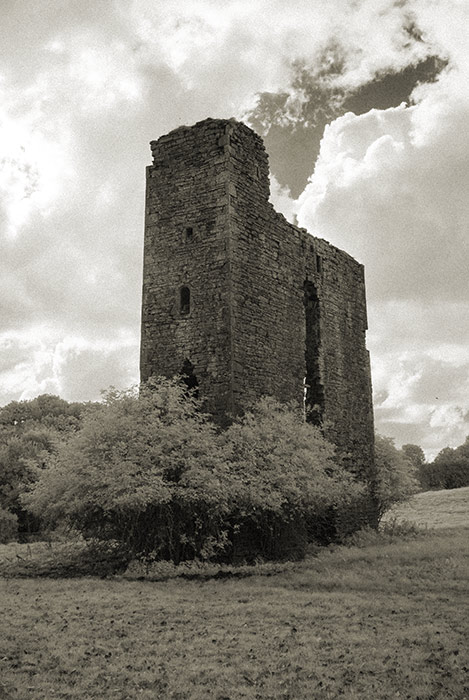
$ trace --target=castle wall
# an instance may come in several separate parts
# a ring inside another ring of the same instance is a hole
[[[250,406],[260,395],[267,394],[282,400],[303,401],[305,395],[306,349],[314,351],[309,363],[316,366],[308,378],[312,391],[309,408],[312,421],[325,424],[325,434],[336,444],[353,454],[353,461],[359,470],[371,464],[374,439],[369,358],[365,342],[367,324],[364,273],[363,267],[348,254],[288,223],[267,200],[268,176],[267,157],[261,139],[243,124],[231,128],[229,142],[225,146],[232,164],[230,189],[233,314],[234,404],[240,407]],[[308,329],[305,290],[313,290],[318,307]]]
[[[205,130],[180,129],[151,144],[154,162],[147,170],[147,179],[143,287],[141,353],[140,365],[142,382],[154,375],[173,376],[180,373],[186,360],[192,364],[198,384],[200,396],[206,399],[206,409],[220,418],[231,406],[231,375],[229,277],[229,264],[227,246],[228,220],[224,150],[218,147],[219,126],[208,124]],[[190,313],[180,313],[180,291],[183,286],[190,290]]]
[[[176,375],[187,357],[193,365],[202,397],[217,420],[223,424],[227,415],[242,411],[264,394],[303,404],[305,399],[311,421],[321,422],[328,437],[353,456],[353,463],[360,472],[372,468],[373,430],[369,360],[365,345],[366,309],[363,267],[346,253],[288,223],[269,203],[268,160],[261,138],[244,125],[231,120],[207,120],[190,128],[182,127],[152,144],[154,163],[148,170],[141,364],[142,381],[154,374]],[[191,290],[191,310],[188,316],[180,315],[178,292],[186,284]],[[195,233],[186,241],[185,228],[192,227]]]

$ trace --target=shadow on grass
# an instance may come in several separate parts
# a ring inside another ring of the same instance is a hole
[[[171,562],[151,559],[130,561],[118,546],[110,547],[94,543],[88,544],[81,540],[54,542],[38,542],[30,544],[0,545],[0,576],[8,578],[43,578],[112,577],[130,581],[166,581],[172,579],[199,581],[241,579],[251,577],[271,577],[289,574],[293,575],[312,570],[319,572],[333,554],[337,560],[337,565],[344,557],[344,552],[356,550],[362,552],[359,559],[363,560],[365,551],[394,543],[422,539],[429,533],[410,525],[392,522],[378,531],[368,529],[356,533],[341,545],[332,545],[328,547],[310,546],[306,558],[301,561],[264,562],[259,560],[253,564],[224,564],[196,561],[186,562],[176,565]]]

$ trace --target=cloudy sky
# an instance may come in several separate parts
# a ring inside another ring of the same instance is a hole
[[[138,381],[138,364],[145,166],[151,162],[148,142],[182,124],[189,125],[208,116],[244,119],[264,137],[271,159],[273,203],[286,217],[352,254],[366,266],[369,313],[368,345],[371,352],[377,429],[401,443],[418,443],[432,456],[444,446],[461,444],[469,430],[469,316],[468,312],[469,132],[469,3],[465,0],[250,0],[79,0],[2,0],[0,12],[0,309],[0,404],[51,392],[70,400],[96,399],[109,384],[124,388]]]

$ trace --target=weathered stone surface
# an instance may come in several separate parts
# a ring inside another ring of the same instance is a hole
[[[154,164],[147,168],[147,180],[141,354],[141,381],[153,375],[179,375],[186,361],[190,362],[207,409],[221,425],[265,394],[306,404],[311,421],[323,424],[326,436],[352,455],[354,467],[363,472],[372,469],[373,427],[369,357],[364,343],[367,324],[363,266],[341,250],[288,223],[269,203],[269,162],[260,136],[237,121],[208,119],[191,127],[182,127],[151,143]]]

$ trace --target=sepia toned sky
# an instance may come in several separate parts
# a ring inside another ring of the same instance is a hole
[[[464,0],[301,0],[291,4],[276,0],[164,0],[82,0],[78,3],[66,0],[3,0],[0,11],[0,404],[51,392],[69,400],[98,399],[103,388],[128,386],[138,381],[138,364],[145,166],[151,162],[148,142],[180,125],[211,117],[243,119],[264,137],[271,159],[273,204],[290,219],[343,249],[366,265],[369,316],[368,346],[372,356],[376,430],[403,443],[419,443],[431,458],[444,446],[461,444],[469,430],[469,315],[468,311],[469,135],[469,4]]]

